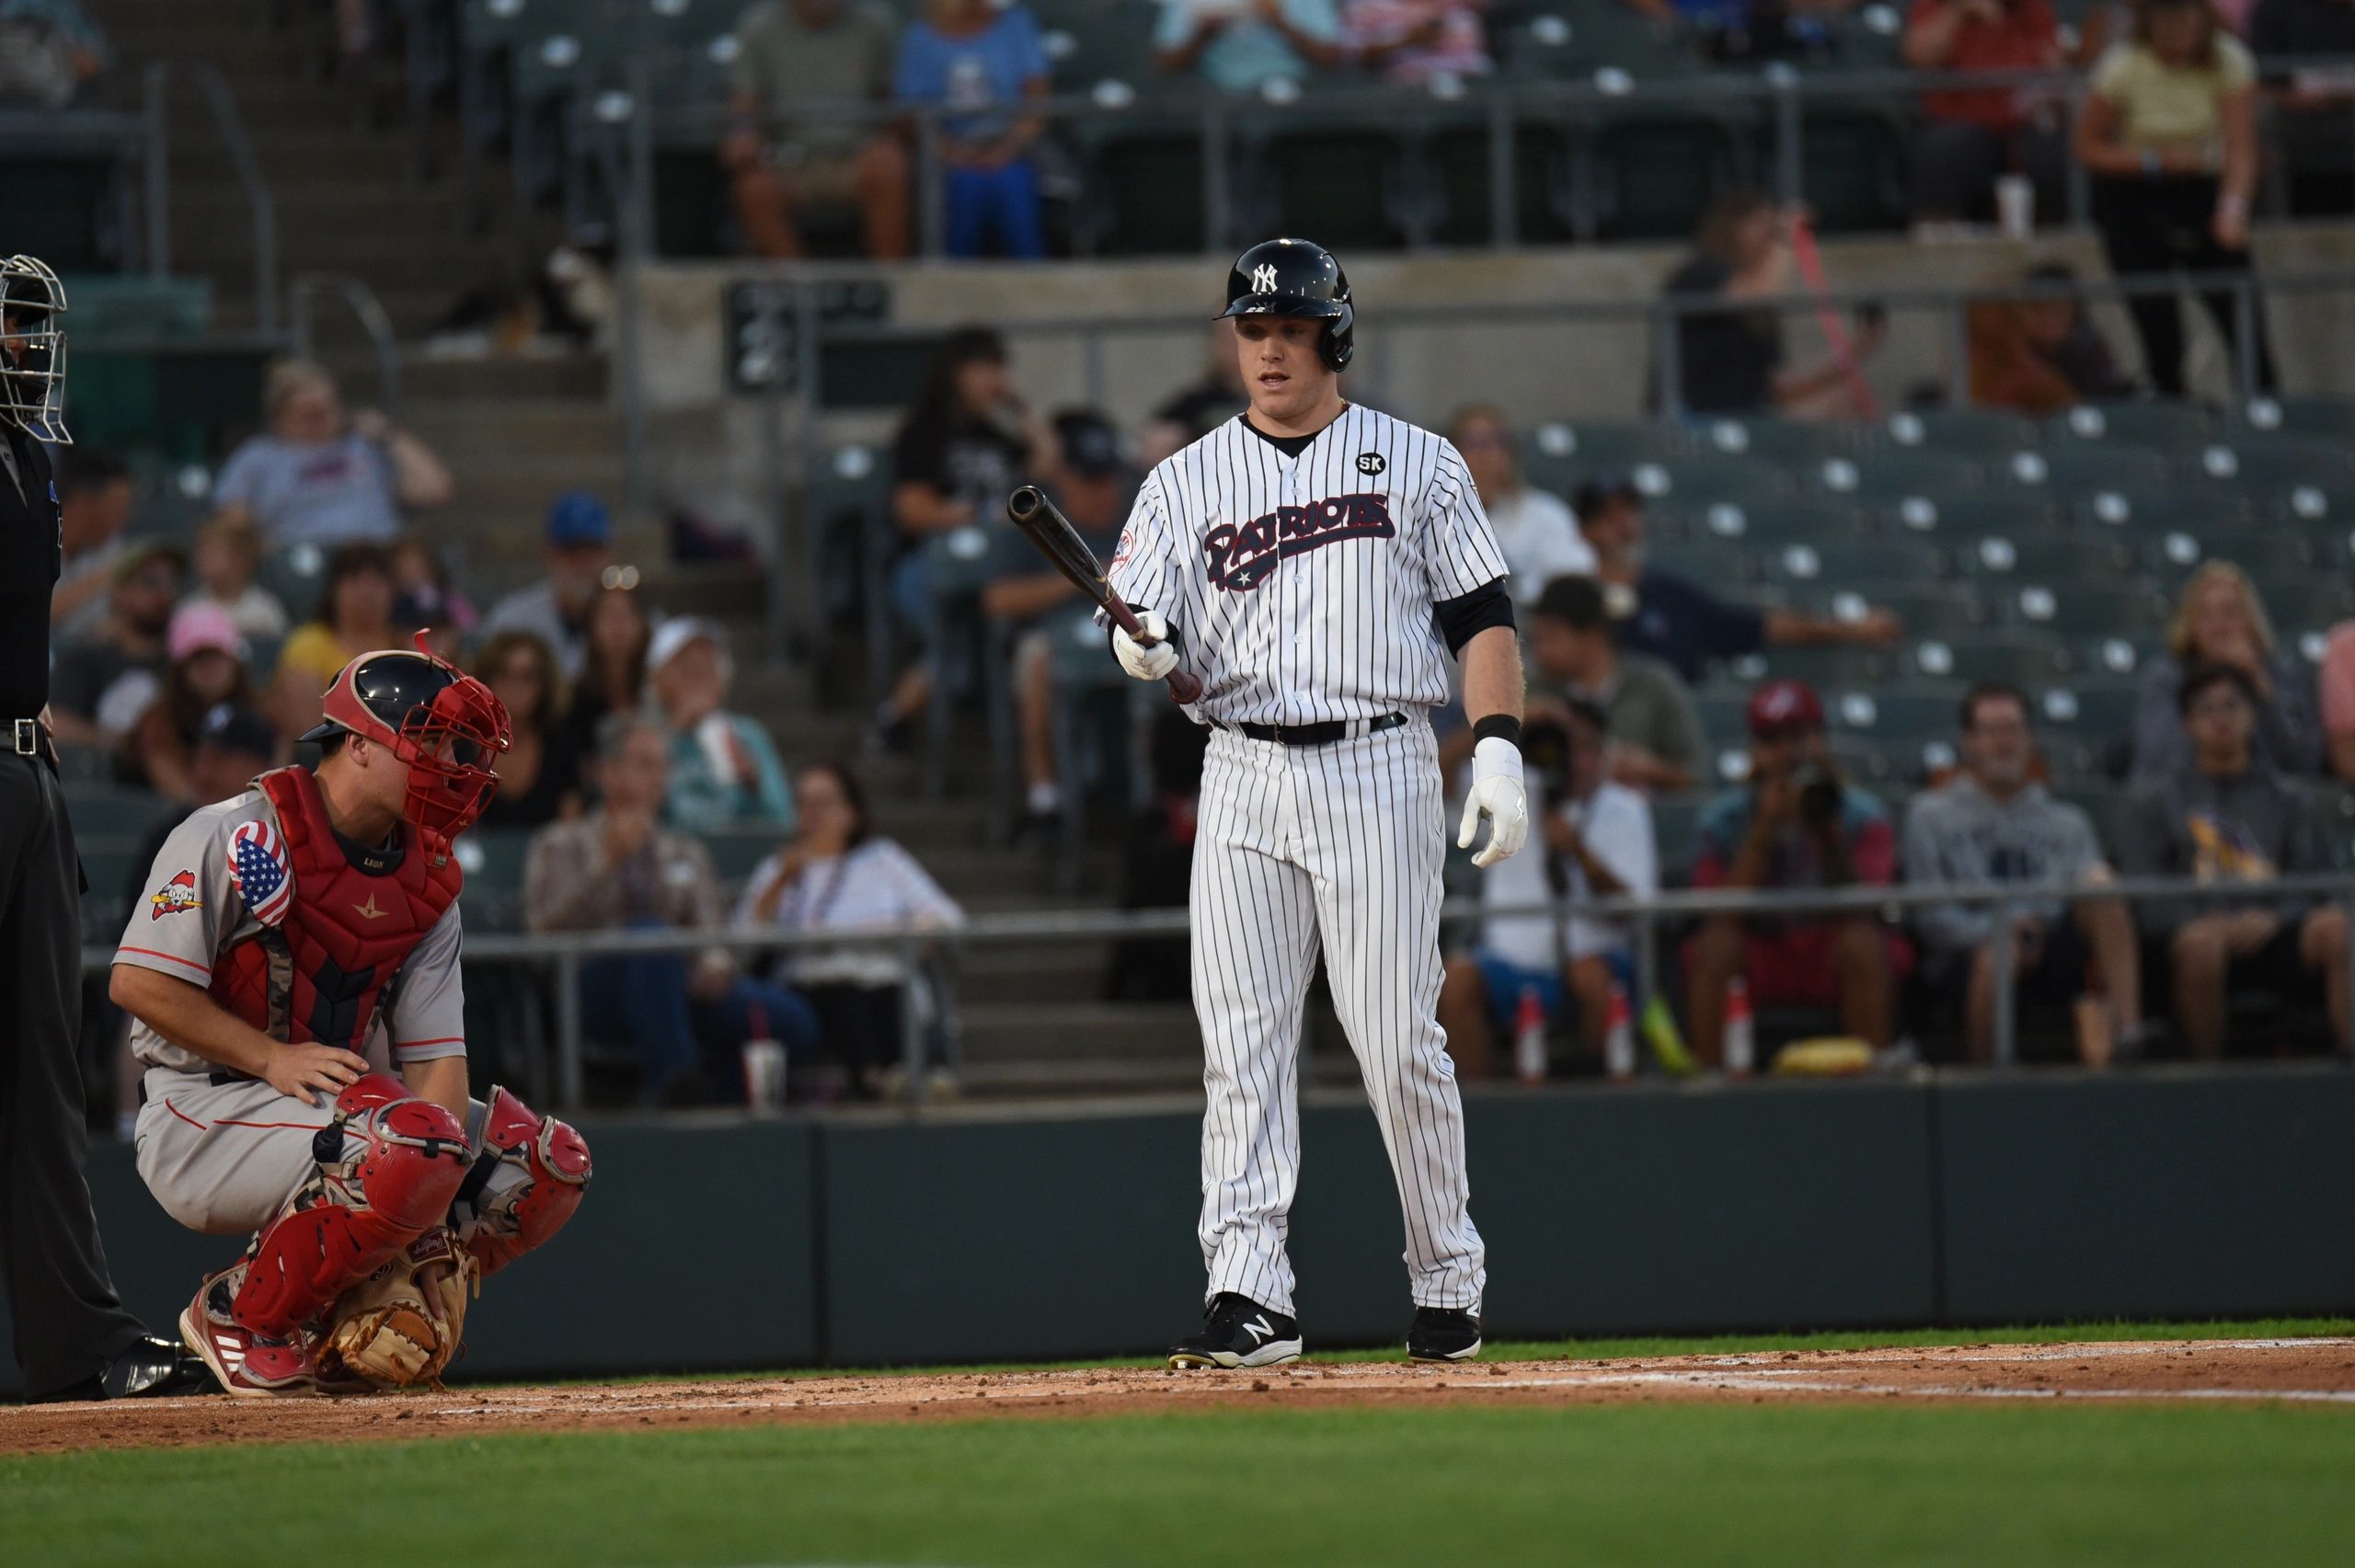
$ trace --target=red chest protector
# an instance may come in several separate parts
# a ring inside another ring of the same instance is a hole
[[[292,1043],[317,1042],[362,1051],[385,990],[410,952],[459,896],[464,877],[445,839],[405,823],[406,850],[396,871],[373,876],[352,864],[331,829],[315,776],[305,768],[287,767],[266,773],[256,782],[272,807],[293,889],[277,921],[222,956],[210,991],[225,1010],[276,1038]]]

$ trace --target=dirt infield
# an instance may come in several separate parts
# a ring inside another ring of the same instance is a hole
[[[2355,1406],[2355,1338],[2300,1338],[1786,1351],[1706,1356],[1479,1363],[1453,1367],[1316,1360],[1256,1372],[1211,1373],[1115,1368],[1011,1373],[829,1377],[481,1389],[341,1400],[232,1401],[224,1398],[0,1408],[0,1454],[286,1441],[411,1440],[526,1429],[537,1432],[825,1421],[891,1422],[948,1417],[1070,1416],[1224,1407],[1286,1408],[1505,1402],[1574,1404],[1652,1401],[2085,1399],[2147,1401],[2262,1399]]]

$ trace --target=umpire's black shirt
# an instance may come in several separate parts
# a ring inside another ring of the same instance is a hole
[[[0,727],[13,719],[37,717],[46,705],[49,692],[51,598],[63,567],[59,506],[48,456],[41,445],[13,427],[0,427],[8,452],[0,460]]]

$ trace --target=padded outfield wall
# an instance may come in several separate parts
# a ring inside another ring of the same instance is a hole
[[[2355,1312],[2355,1072],[2332,1063],[2086,1076],[2062,1072],[1878,1082],[1475,1093],[1467,1101],[1475,1214],[1490,1245],[1489,1331],[1510,1337]],[[766,1122],[693,1118],[587,1122],[598,1172],[589,1200],[561,1241],[493,1281],[473,1316],[465,1377],[1100,1356],[1153,1351],[1192,1319],[1201,1277],[1195,1242],[1198,1118],[1175,1105],[1043,1116],[987,1109]],[[1380,1343],[1401,1334],[1407,1313],[1395,1195],[1372,1119],[1362,1105],[1327,1097],[1304,1112],[1304,1165],[1292,1239],[1310,1345]],[[91,1180],[119,1288],[153,1326],[171,1324],[200,1274],[236,1243],[180,1231],[144,1192],[125,1146],[95,1150]]]

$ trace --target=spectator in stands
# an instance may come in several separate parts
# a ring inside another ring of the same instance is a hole
[[[1975,405],[2039,417],[2083,402],[2130,397],[2135,390],[2132,381],[2119,370],[2108,346],[2077,299],[2055,298],[2020,301],[1981,300],[1968,306],[1967,325],[1970,400]],[[2066,263],[2053,262],[2029,269],[2022,282],[2060,287],[2075,285],[2078,276]]]
[[[1156,63],[1163,72],[1175,74],[1197,70],[1212,86],[1233,94],[1258,91],[1275,80],[1299,81],[1341,63],[1341,25],[1331,0],[1166,0],[1162,2],[1155,39]]]
[[[1582,535],[1597,555],[1596,574],[1618,626],[1618,645],[1625,650],[1650,655],[1671,665],[1689,684],[1701,682],[1711,664],[1753,654],[1767,647],[1888,647],[1901,640],[1903,624],[1890,611],[1870,608],[1854,621],[1826,619],[1783,608],[1762,609],[1719,600],[1696,584],[1646,563],[1644,501],[1641,492],[1624,479],[1611,478],[1581,485],[1573,500]]]
[[[1022,259],[1040,259],[1046,253],[1036,166],[1030,150],[1045,129],[1044,118],[1018,107],[1048,93],[1049,69],[1037,21],[1018,2],[1001,8],[990,0],[927,0],[924,14],[902,36],[895,74],[896,98],[905,106],[938,105],[952,110],[938,121],[939,155],[943,164],[944,253],[954,258],[982,257],[993,240],[1001,255]]]
[[[264,388],[269,429],[240,445],[224,464],[216,481],[213,503],[219,514],[253,521],[274,548],[304,543],[330,545],[354,541],[389,542],[400,532],[401,509],[445,505],[453,493],[450,475],[428,446],[371,408],[348,417],[336,383],[325,368],[307,361],[287,361],[272,367]]]
[[[1993,944],[2007,931],[2018,995],[2032,1001],[2074,1010],[2079,1057],[2089,1066],[2108,1065],[2118,1043],[2138,1041],[2142,1033],[2140,955],[2131,913],[2122,903],[2097,895],[2111,876],[2091,821],[2080,808],[2054,799],[2030,774],[2034,750],[2029,703],[2023,692],[2006,684],[1975,685],[1961,703],[1960,772],[1943,787],[1916,795],[1906,811],[1903,857],[1908,883],[1978,887],[2008,883],[2064,884],[2088,890],[2079,900],[2045,899],[2004,909],[1958,903],[1923,906],[1914,911],[1924,976],[1943,1016],[1961,1015],[1972,1060],[1990,1059],[1995,1004]],[[2089,965],[2101,984],[2098,999],[2085,994]]]
[[[579,679],[586,655],[590,615],[616,568],[611,519],[603,501],[589,491],[571,491],[558,496],[549,508],[542,555],[546,576],[497,601],[482,625],[486,635],[512,629],[531,632],[555,651],[567,680]]]
[[[1566,576],[1548,582],[1529,614],[1526,635],[1528,655],[1534,672],[1529,702],[1552,711],[1565,699],[1589,700],[1605,714],[1606,773],[1615,783],[1643,791],[1684,789],[1701,781],[1707,773],[1707,744],[1691,696],[1674,671],[1658,658],[1617,647],[1602,588],[1592,578]]]
[[[1575,516],[1562,498],[1522,483],[1511,428],[1500,410],[1488,404],[1470,404],[1455,411],[1445,432],[1464,458],[1507,564],[1513,598],[1524,605],[1534,601],[1545,587],[1557,578],[1573,575],[1591,576],[1595,568],[1594,552],[1580,534]]]
[[[257,698],[247,666],[245,643],[226,612],[212,604],[185,604],[172,614],[167,632],[169,667],[157,695],[125,738],[120,771],[168,799],[190,807],[220,797],[200,795],[194,760],[207,716],[224,704],[237,710],[250,709]]]
[[[0,0],[0,103],[51,110],[64,108],[93,88],[111,65],[113,56],[105,35],[76,0]]]
[[[1580,696],[1532,713],[1524,727],[1524,750],[1532,763],[1532,813],[1545,838],[1545,853],[1511,857],[1481,880],[1481,900],[1492,909],[1567,900],[1574,910],[1591,898],[1629,895],[1648,898],[1659,888],[1658,856],[1649,808],[1642,795],[1605,777],[1605,715],[1598,704]],[[1488,1076],[1524,994],[1533,991],[1549,1017],[1559,1009],[1567,979],[1585,1054],[1600,1060],[1614,990],[1626,995],[1635,985],[1630,936],[1623,924],[1573,912],[1562,921],[1548,916],[1488,916],[1477,949],[1446,965],[1437,1012],[1459,1072],[1467,1077]]]
[[[609,713],[635,711],[644,700],[647,657],[653,628],[633,576],[602,590],[593,601],[587,617],[586,649],[579,678],[571,682],[570,699],[561,723],[566,743],[576,757],[586,758],[594,752],[597,726]]]
[[[2326,748],[2326,761],[2329,772],[2342,781],[2355,783],[2355,621],[2341,622],[2329,635],[2319,673],[2319,710]]]
[[[730,120],[720,155],[730,174],[738,223],[755,255],[789,259],[805,254],[797,217],[810,207],[856,205],[867,255],[879,260],[901,259],[909,254],[910,161],[902,140],[881,123],[804,119],[810,105],[889,101],[898,42],[895,18],[861,0],[763,0],[748,8],[737,25]]]
[[[1202,380],[1175,395],[1155,412],[1140,442],[1140,465],[1146,471],[1241,413],[1249,406],[1230,323],[1223,319],[1212,323]]]
[[[666,621],[653,634],[648,654],[649,686],[670,741],[670,787],[663,803],[665,821],[684,831],[710,831],[736,823],[768,822],[790,830],[795,818],[785,771],[764,729],[755,719],[725,709],[733,670],[723,633],[713,622],[684,615]]]
[[[2142,0],[2132,39],[2114,45],[2097,64],[2075,126],[2074,154],[2092,175],[2093,211],[2113,273],[2129,278],[2172,272],[2251,272],[2247,224],[2260,162],[2254,102],[2255,65],[2246,47],[2225,32],[2205,0]],[[2171,291],[2129,300],[2149,379],[2163,396],[2180,397],[2185,394],[2183,328],[2177,301]],[[2220,334],[2238,350],[2234,294],[2224,289],[2201,293]],[[2256,345],[2257,391],[2271,389],[2275,374],[2259,313]]]
[[[1076,587],[1044,560],[1024,536],[1010,528],[996,532],[997,574],[981,596],[983,613],[1008,631],[1012,646],[1012,684],[1025,788],[1024,837],[1048,842],[1063,804],[1053,745],[1053,667],[1051,632],[1041,624],[1056,611],[1085,604]],[[1118,430],[1107,418],[1094,410],[1070,410],[1051,421],[1057,442],[1051,486],[1059,506],[1101,562],[1112,560],[1138,483]]]
[[[1896,846],[1891,821],[1876,795],[1843,779],[1825,742],[1823,711],[1813,691],[1798,681],[1773,679],[1754,691],[1746,714],[1752,746],[1750,779],[1706,807],[1695,827],[1694,887],[1781,890],[1890,885],[1895,877]],[[1844,1032],[1878,1049],[1890,1044],[1897,988],[1911,962],[1910,946],[1868,912],[1831,916],[1708,916],[1684,951],[1691,1042],[1703,1062],[1721,1062],[1729,985],[1740,976],[1757,1007],[1836,1008]]]
[[[55,654],[51,682],[52,730],[59,744],[110,747],[131,732],[158,692],[168,662],[167,635],[185,560],[174,547],[149,541],[122,551],[112,568],[106,611],[96,625],[61,644]]]
[[[329,559],[314,619],[296,628],[281,647],[270,703],[273,717],[287,737],[298,736],[318,722],[325,691],[343,666],[362,653],[400,646],[392,619],[395,595],[388,554],[381,544],[356,543],[341,545]]]
[[[2290,212],[2294,216],[2343,215],[2355,207],[2355,71],[2345,65],[2289,67],[2268,63],[2286,57],[2355,59],[2355,4],[2348,0],[2257,0],[2248,29],[2248,44],[2260,62],[2266,95],[2273,109],[2276,139]]]
[[[2034,181],[2037,209],[2057,219],[2065,207],[2066,146],[2051,95],[2016,86],[1926,92],[1923,97],[1924,120],[1913,135],[1913,197],[1917,223],[1947,223],[1985,219],[1993,213],[1994,180],[2006,173],[2024,174]],[[2047,0],[1913,0],[1901,46],[1907,63],[1920,71],[1940,73],[2059,69],[2064,64],[2059,24]]]
[[[953,929],[962,924],[963,912],[904,848],[875,832],[863,791],[851,772],[837,763],[818,763],[801,769],[794,784],[799,826],[790,842],[754,869],[733,914],[738,930],[849,933],[881,928]],[[818,1016],[824,1049],[847,1076],[854,1094],[871,1098],[902,1055],[902,1008],[916,1003],[898,956],[891,949],[849,945],[789,949],[777,975],[806,997]]]
[[[626,713],[609,715],[601,727],[596,767],[602,803],[586,815],[543,828],[533,839],[526,861],[523,900],[526,926],[534,933],[634,930],[718,929],[726,909],[709,853],[696,839],[660,825],[670,780],[670,754],[660,721]],[[730,1052],[764,1033],[787,1045],[789,1056],[807,1058],[815,1048],[818,1025],[806,1002],[787,990],[741,976],[727,952],[714,948],[695,956],[665,953],[594,957],[580,967],[580,1006],[592,1029],[635,1043],[642,1068],[640,1096],[649,1104],[694,1103],[706,1094],[698,1065],[705,1044]],[[735,1073],[714,1072],[715,1083],[734,1082]]]
[[[2166,635],[2166,657],[2149,662],[2141,678],[2131,773],[2136,781],[2159,781],[2181,770],[2192,749],[2182,721],[2179,693],[2186,671],[2196,665],[2221,665],[2239,670],[2248,684],[2257,705],[2252,747],[2258,763],[2292,776],[2311,776],[2322,766],[2323,744],[2313,689],[2302,661],[2279,644],[2262,601],[2244,570],[2230,563],[2211,559],[2194,572],[2182,591]]]
[[[248,520],[216,516],[199,527],[195,534],[192,566],[196,585],[183,605],[208,604],[224,611],[242,636],[275,640],[287,635],[290,624],[286,609],[276,595],[255,581],[263,555],[260,533]]]
[[[1665,291],[1671,299],[1723,299],[1735,308],[1685,314],[1679,324],[1678,361],[1683,407],[1693,414],[1846,418],[1859,415],[1860,364],[1877,352],[1886,335],[1886,322],[1878,313],[1862,312],[1851,335],[1849,359],[1834,354],[1800,370],[1786,367],[1781,316],[1773,310],[1741,309],[1742,302],[1785,295],[1797,289],[1790,216],[1762,191],[1739,188],[1714,198],[1701,220],[1696,253],[1671,273]]]
[[[996,527],[1005,498],[1038,459],[1047,459],[1054,449],[1051,438],[1011,384],[1005,340],[990,327],[970,326],[952,331],[943,341],[895,440],[891,506],[902,552],[891,573],[892,601],[904,625],[920,637],[928,622],[933,591],[923,545],[932,536],[975,525]],[[906,726],[930,697],[929,663],[920,659],[903,671],[874,718],[869,746],[886,748],[900,744]]]
[[[477,820],[485,829],[534,828],[578,815],[580,808],[580,760],[557,721],[567,704],[563,680],[549,646],[529,631],[508,630],[490,636],[477,655],[472,669],[506,707],[512,726],[512,745],[499,761],[500,787]]]
[[[388,559],[396,595],[393,615],[396,627],[431,630],[430,641],[446,658],[455,660],[455,651],[481,620],[469,597],[456,586],[454,578],[437,551],[414,534],[403,536],[391,546]]]
[[[130,468],[120,459],[94,449],[73,447],[62,451],[55,475],[60,514],[61,571],[52,597],[52,635],[61,641],[96,624],[103,615],[112,566],[124,548],[123,535],[132,518],[134,492]]]
[[[1345,0],[1342,17],[1342,51],[1361,66],[1389,82],[1420,86],[1440,76],[1461,78],[1489,74],[1494,68],[1478,5],[1471,0]]]
[[[1199,799],[1210,731],[1173,704],[1162,704],[1147,732],[1146,750],[1153,793],[1151,801],[1131,822],[1124,849],[1120,906],[1124,910],[1184,907],[1189,902],[1191,864],[1198,825]],[[1140,935],[1122,938],[1114,947],[1106,992],[1112,1001],[1185,1001],[1190,997],[1189,945],[1181,933],[1177,939]]]
[[[2279,876],[2326,871],[2331,862],[2313,804],[2304,790],[2263,762],[2252,747],[2261,697],[2243,669],[2217,664],[2194,667],[2182,679],[2177,695],[2190,757],[2183,767],[2142,787],[2135,799],[2125,863],[2128,875],[2250,883],[2250,898],[2237,904],[2186,898],[2142,901],[2137,910],[2142,933],[2165,946],[2177,1028],[2197,1057],[2216,1058],[2225,1043],[2231,991],[2250,985],[2288,995],[2311,995],[2315,977],[2321,977],[2335,1038],[2344,1038],[2349,1018],[2345,910],[2304,897],[2267,896],[2261,886]]]

